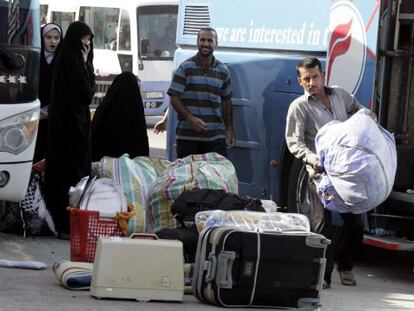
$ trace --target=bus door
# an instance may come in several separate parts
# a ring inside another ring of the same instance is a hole
[[[372,110],[377,113],[379,123],[393,134],[396,142],[397,160],[397,169],[392,191],[386,201],[368,213],[368,223],[369,233],[364,234],[363,243],[376,247],[384,248],[389,250],[414,251],[414,197],[412,193],[414,182],[414,124],[413,119],[414,103],[413,99],[414,73],[414,2],[409,0],[392,0],[388,1],[361,1],[353,3],[362,16],[369,13],[370,19],[366,27],[367,33],[365,42],[367,53],[365,68],[364,76],[368,76],[370,83],[366,92],[372,102]],[[351,10],[345,7],[332,6],[331,20],[334,21],[335,10]],[[359,55],[350,49],[344,56]],[[340,69],[341,62],[331,67],[333,71]],[[375,79],[374,88],[371,82]],[[356,72],[361,69],[355,67]]]
[[[19,202],[24,198],[27,188],[30,176],[38,125],[40,103],[37,98],[40,43],[39,4],[38,0],[0,0],[0,200]]]

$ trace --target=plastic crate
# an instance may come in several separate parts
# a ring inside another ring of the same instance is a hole
[[[40,174],[45,172],[45,168],[46,162],[45,164],[45,159],[42,160],[33,164],[32,166],[32,170],[38,173],[40,173]]]
[[[77,208],[69,208],[70,218],[70,255],[71,261],[89,262],[93,262],[94,260],[98,237],[109,236],[122,236],[122,233],[118,226],[116,220],[105,220],[99,219],[99,211],[91,211],[81,210]]]

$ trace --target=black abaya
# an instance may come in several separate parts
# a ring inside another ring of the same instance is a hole
[[[131,158],[138,156],[149,156],[149,146],[143,105],[139,87],[136,77],[130,72],[124,72],[116,77],[102,102],[98,107],[93,118],[91,131],[92,139],[92,157],[93,161],[98,161],[104,156],[119,157],[127,152]]]
[[[93,35],[89,27],[85,23],[75,22],[70,25],[62,42],[60,52],[56,57],[56,61],[49,107],[49,130],[48,149],[46,157],[46,174],[45,179],[46,189],[46,203],[51,211],[58,231],[65,233],[69,232],[69,216],[66,210],[68,203],[68,193],[70,186],[75,186],[82,177],[90,175],[91,171],[90,136],[90,113],[89,108],[95,88],[95,82],[92,63],[93,59],[93,48],[92,39]],[[81,38],[87,35],[91,36],[91,47],[86,64],[84,61],[81,50],[82,46]]]
[[[63,33],[61,28],[58,24],[50,23],[43,26],[41,32],[42,36],[41,45],[40,61],[39,78],[39,86],[38,97],[41,104],[41,108],[47,107],[49,105],[53,74],[55,63],[56,58],[54,56],[50,64],[46,61],[45,54],[45,48],[44,44],[43,31],[44,27],[50,24],[56,25],[60,30],[60,34]],[[35,152],[33,162],[35,163],[45,158],[47,142],[48,122],[47,118],[40,120],[38,130],[36,142]],[[57,55],[59,50],[60,44],[59,44],[55,51],[55,55]]]

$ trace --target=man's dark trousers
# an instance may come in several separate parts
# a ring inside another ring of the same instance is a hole
[[[212,152],[216,152],[225,157],[227,157],[227,148],[226,139],[223,138],[212,141],[202,141],[186,140],[178,139],[176,144],[177,158],[183,158],[189,155],[194,154],[202,154]]]
[[[327,261],[325,275],[325,279],[329,284],[331,281],[331,276],[334,266],[334,261],[336,261],[338,271],[351,271],[353,267],[353,260],[361,244],[363,236],[363,223],[361,214],[341,213],[340,215],[344,223],[340,226],[332,225],[332,216],[330,211],[324,208],[316,192],[316,187],[312,180],[309,183],[309,197],[311,206],[309,215],[311,227],[311,231],[323,235],[332,241],[331,245],[327,247],[326,257]]]

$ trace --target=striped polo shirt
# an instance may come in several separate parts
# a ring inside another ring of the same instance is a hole
[[[168,95],[173,96],[179,96],[183,104],[191,114],[203,120],[206,124],[208,130],[204,132],[197,132],[193,130],[190,124],[179,115],[175,138],[185,140],[210,141],[226,137],[222,106],[222,101],[232,98],[232,91],[230,83],[230,73],[227,67],[213,56],[211,65],[207,71],[201,64],[197,53],[196,55],[182,63],[178,68],[175,73],[168,91]]]

